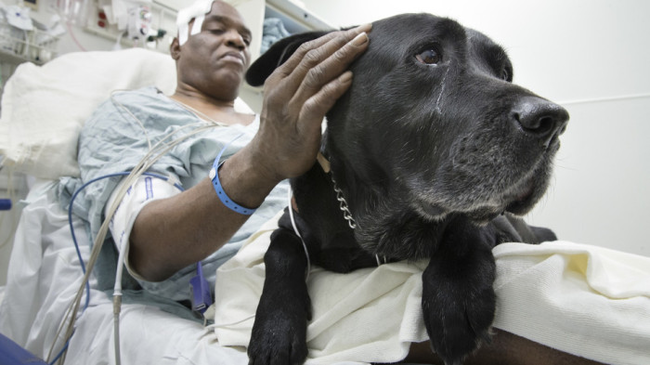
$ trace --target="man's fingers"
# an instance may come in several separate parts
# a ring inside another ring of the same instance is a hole
[[[352,40],[337,50],[327,58],[321,61],[316,65],[310,68],[304,78],[301,87],[305,87],[307,91],[315,92],[328,82],[337,77],[348,68],[349,64],[364,50],[369,38],[366,33],[361,33]]]
[[[295,95],[291,102],[300,105],[317,93],[327,84],[341,75],[349,66],[351,62],[355,59],[366,49],[368,38],[367,33],[360,33],[353,39],[337,49],[333,54],[308,70],[301,82]]]
[[[302,61],[306,54],[311,50],[316,49],[337,38],[341,39],[339,47],[351,40],[359,34],[364,32],[368,32],[372,29],[372,24],[366,24],[344,31],[337,31],[328,33],[314,40],[302,44],[286,62],[277,69],[286,75],[291,74]]]
[[[304,44],[282,65],[267,79],[268,93],[264,102],[278,105],[283,103],[289,112],[297,116],[302,108],[304,102],[316,93],[320,87],[338,76],[348,67],[350,62],[356,57],[355,53],[361,53],[366,47],[353,47],[347,44],[356,37],[371,29],[371,23],[349,30],[330,33],[310,42]],[[313,71],[310,77],[309,87],[300,94],[298,92],[308,72],[315,66],[336,54],[334,67],[336,71],[328,70],[322,67]]]
[[[302,83],[308,73],[316,67],[336,53],[339,63],[338,72],[330,72],[330,79],[325,79],[326,75],[323,73],[320,86],[330,81],[346,69],[350,62],[355,59],[358,54],[365,50],[364,46],[355,46],[349,43],[356,37],[370,30],[371,25],[369,24],[345,31],[332,32],[320,38],[303,44],[299,48],[279,69],[282,74],[287,75],[285,79],[288,89],[296,91]],[[367,34],[360,38],[367,40]],[[345,52],[339,53],[344,48]]]
[[[347,90],[351,86],[353,76],[351,71],[347,71],[324,86],[314,95],[305,102],[301,112],[300,119],[303,120],[308,120],[321,121],[324,116],[332,107],[338,98],[340,98]],[[298,128],[314,128],[319,135],[320,131],[320,123],[311,124],[304,124],[298,125]]]

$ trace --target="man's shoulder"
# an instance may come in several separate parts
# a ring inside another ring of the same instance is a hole
[[[91,123],[95,120],[113,119],[113,122],[124,119],[130,122],[135,118],[142,122],[146,119],[159,115],[174,115],[178,113],[177,107],[175,107],[174,102],[156,87],[151,86],[132,90],[115,90],[111,92],[110,97],[97,107],[91,116],[87,121]]]
[[[128,90],[116,90],[112,91],[109,98],[97,107],[85,122],[81,132],[81,137],[89,133],[94,135],[100,133],[117,129],[122,130],[121,135],[126,130],[133,129],[139,131],[144,127],[155,129],[155,125],[150,119],[155,118],[156,110],[164,110],[170,108],[165,106],[170,103],[169,99],[155,87],[145,87],[140,89]]]
[[[125,103],[141,103],[143,99],[148,101],[147,102],[169,103],[169,100],[164,95],[157,87],[153,86],[149,86],[130,90],[116,90],[112,91],[110,96],[107,102],[115,101],[116,100]]]

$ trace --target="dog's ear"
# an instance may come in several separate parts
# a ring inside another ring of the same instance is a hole
[[[302,44],[311,40],[318,38],[323,35],[329,33],[328,31],[316,31],[312,32],[302,33],[283,38],[275,43],[250,66],[245,76],[246,82],[252,86],[259,86],[263,85],[266,79],[274,70],[285,62],[298,48]]]

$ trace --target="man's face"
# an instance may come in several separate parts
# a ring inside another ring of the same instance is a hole
[[[206,15],[199,33],[189,37],[186,43],[181,46],[178,62],[179,81],[187,84],[209,95],[224,97],[223,93],[236,96],[244,74],[250,62],[250,55],[248,47],[251,40],[251,32],[244,24],[241,15],[230,5],[217,1],[212,4],[211,11]],[[195,24],[193,19],[189,29]]]

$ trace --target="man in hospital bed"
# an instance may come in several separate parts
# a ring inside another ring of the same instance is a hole
[[[317,66],[302,60],[299,52],[288,66],[279,69],[267,83],[262,116],[236,112],[234,103],[249,57],[250,33],[235,9],[222,2],[200,1],[179,15],[179,37],[172,42],[171,53],[176,62],[177,84],[175,93],[169,97],[153,87],[127,92],[117,92],[92,115],[81,132],[79,143],[80,179],[62,179],[61,197],[69,197],[84,183],[93,179],[134,169],[151,147],[171,133],[176,133],[166,144],[206,125],[215,125],[209,130],[182,140],[148,169],[168,179],[172,182],[149,176],[141,176],[122,200],[118,195],[122,183],[117,179],[103,179],[84,188],[76,199],[76,213],[86,220],[93,238],[98,234],[104,216],[119,204],[111,223],[111,236],[102,249],[95,271],[98,290],[109,291],[114,288],[120,248],[128,271],[120,280],[125,299],[159,307],[185,318],[192,318],[190,281],[197,273],[199,260],[212,288],[215,283],[214,272],[236,253],[246,240],[286,205],[286,186],[283,180],[300,174],[314,163],[320,140],[320,123],[326,111],[351,83],[346,67],[367,45],[364,34],[352,42],[356,35],[371,30],[367,26],[326,36],[310,46],[319,49],[321,57]],[[586,360],[497,329],[492,346],[485,346],[470,360],[479,363],[592,363]],[[411,361],[434,361],[425,342],[412,347]],[[325,82],[315,84],[306,79],[309,67],[321,67],[328,76]],[[173,185],[178,180],[187,190],[181,192]],[[227,194],[228,200],[217,198],[219,193]],[[220,343],[228,343],[227,339],[218,338]]]
[[[214,273],[219,264],[235,253],[243,240],[284,207],[287,187],[283,183],[271,193],[282,180],[300,174],[313,163],[320,141],[320,124],[325,112],[350,84],[350,78],[343,74],[347,65],[364,48],[345,44],[362,30],[339,33],[321,41],[322,66],[331,77],[326,82],[297,90],[307,72],[277,75],[269,86],[268,105],[261,117],[235,111],[234,104],[249,58],[248,46],[251,36],[236,9],[222,2],[201,1],[179,16],[182,25],[171,46],[171,54],[177,65],[177,86],[174,95],[168,96],[154,88],[114,93],[110,100],[100,106],[85,124],[80,135],[78,157],[82,180],[69,180],[67,188],[71,193],[83,181],[134,169],[153,145],[161,141],[172,144],[177,139],[181,141],[150,167],[150,171],[165,175],[170,174],[186,188],[183,193],[166,181],[143,175],[124,198],[112,219],[111,232],[115,242],[104,249],[97,266],[100,285],[114,277],[115,257],[120,246],[128,250],[125,261],[129,274],[138,280],[138,286],[151,293],[177,301],[190,300],[190,278],[196,274],[196,262],[203,261],[203,272]],[[91,231],[95,237],[104,215],[114,203],[118,190],[112,181],[104,180],[88,187],[76,198],[87,203]],[[343,55],[338,64],[327,59],[336,50]],[[205,132],[183,139],[205,125],[211,126]],[[174,130],[176,135],[164,140]],[[290,108],[278,108],[288,104]]]

